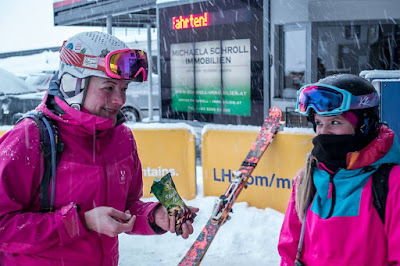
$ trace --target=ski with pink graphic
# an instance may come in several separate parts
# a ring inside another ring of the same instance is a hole
[[[223,225],[226,220],[230,218],[229,214],[242,189],[247,187],[247,181],[260,159],[278,131],[281,122],[282,114],[281,110],[277,107],[273,107],[269,109],[269,114],[265,119],[260,131],[255,141],[252,145],[249,152],[238,171],[233,172],[233,178],[226,192],[216,201],[210,218],[201,232],[189,250],[178,265],[180,266],[199,265],[221,226]]]

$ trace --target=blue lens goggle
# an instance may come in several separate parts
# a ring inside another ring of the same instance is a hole
[[[332,116],[341,114],[351,109],[361,109],[373,107],[379,105],[379,96],[376,92],[366,95],[354,96],[348,91],[329,85],[316,83],[303,86],[298,90],[297,95],[296,109],[295,111],[303,115],[309,115],[311,108],[318,114],[322,116]]]

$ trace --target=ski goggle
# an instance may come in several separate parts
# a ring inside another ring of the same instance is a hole
[[[131,49],[126,49],[118,50],[108,53],[105,58],[91,55],[86,55],[82,53],[78,53],[62,45],[60,52],[60,60],[67,64],[82,68],[94,70],[104,71],[109,78],[127,80],[138,82],[142,82],[147,80],[148,68],[147,53],[141,50]]]
[[[354,96],[348,91],[329,85],[316,83],[303,86],[297,93],[296,112],[297,112],[303,115],[309,115],[311,107],[317,114],[324,116],[332,116],[342,114],[342,113],[351,109],[363,109],[373,107],[379,105],[379,96],[376,92],[366,95]]]

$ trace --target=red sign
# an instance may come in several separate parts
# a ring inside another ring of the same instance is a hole
[[[192,28],[206,27],[210,25],[209,17],[209,13],[207,12],[202,13],[204,14],[191,14],[187,16],[172,17],[172,29],[176,30]]]
[[[53,8],[58,8],[66,5],[70,5],[75,3],[83,1],[84,0],[53,0]]]

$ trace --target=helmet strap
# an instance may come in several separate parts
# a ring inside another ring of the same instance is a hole
[[[369,118],[364,118],[363,123],[360,127],[359,129],[361,133],[361,135],[365,136],[368,135],[370,126],[369,125]]]
[[[83,99],[88,82],[86,80],[89,78],[78,78],[71,75],[67,73],[68,74],[64,74],[61,78],[60,87],[60,91],[66,102],[73,108],[79,110],[81,110],[81,106],[83,102]]]
[[[82,80],[83,84],[83,96],[82,100],[81,105],[82,106],[86,98],[86,97],[88,86],[90,82],[91,76],[87,76],[89,77],[85,78]]]
[[[75,88],[75,95],[78,95],[80,93],[81,85],[83,80],[82,78],[78,78],[76,79]],[[70,106],[75,109],[77,110],[81,110],[81,104],[76,103],[72,103]]]

